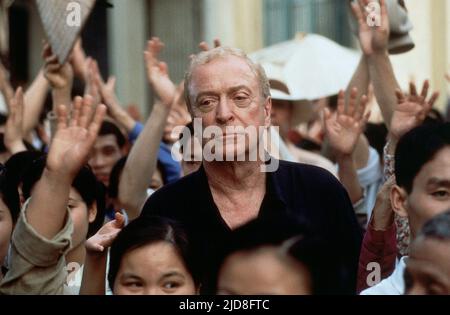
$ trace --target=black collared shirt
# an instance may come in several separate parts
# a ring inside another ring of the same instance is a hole
[[[275,212],[284,212],[296,216],[302,224],[326,241],[329,245],[324,251],[333,249],[339,253],[334,261],[330,261],[330,265],[339,265],[341,271],[339,289],[338,293],[351,294],[355,293],[358,263],[362,234],[356,219],[351,202],[346,191],[338,180],[326,170],[314,166],[284,161],[279,161],[279,168],[274,173],[267,173],[266,192],[257,217],[262,217]],[[204,168],[201,166],[200,170],[162,188],[156,192],[148,199],[143,208],[142,215],[159,215],[168,217],[182,223],[191,235],[192,239],[207,269],[212,261],[215,251],[229,239],[231,230],[222,217],[213,199]]]

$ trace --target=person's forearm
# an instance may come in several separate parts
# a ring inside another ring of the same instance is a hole
[[[56,131],[57,124],[57,120],[55,116],[56,110],[58,106],[62,104],[67,105],[70,109],[71,103],[71,93],[69,89],[52,89],[52,111],[49,113],[50,117],[50,140],[54,135]]]
[[[36,184],[31,197],[27,214],[27,222],[35,229],[37,233],[48,239],[52,239],[63,228],[65,220],[70,188],[73,181],[68,176],[54,172],[45,168],[41,178]]]
[[[92,253],[87,251],[84,265],[83,270],[83,274],[80,291],[79,292],[80,295],[105,295],[106,263],[107,265],[107,248],[104,252]]]
[[[52,89],[52,108],[55,113],[56,109],[59,105],[63,104],[70,107],[71,103],[71,86],[70,88],[56,89]]]
[[[363,196],[363,191],[361,187],[359,182],[355,165],[352,155],[337,155],[337,161],[339,168],[338,173],[340,181],[347,191],[349,195],[350,199],[353,204],[360,200]]]
[[[369,223],[375,231],[385,231],[389,229],[392,225],[394,221],[394,213],[391,207],[389,198],[381,198],[377,197],[372,213],[373,213],[372,217]]]
[[[399,85],[395,77],[392,65],[389,58],[388,51],[377,53],[375,53],[367,57],[368,58],[369,72],[374,89],[374,93],[381,110],[384,121],[389,130],[394,109],[397,103],[395,90],[399,88]]]
[[[8,143],[5,139],[5,146],[11,154],[12,155],[13,155],[20,152],[27,151],[27,149],[24,144],[22,140],[20,141],[16,141],[12,143]]]
[[[358,89],[357,98],[358,100],[363,95],[367,95],[368,88],[370,81],[368,64],[367,57],[363,54],[361,58],[357,68],[354,73],[348,85],[346,90],[345,97],[346,104],[348,104],[349,99],[350,95],[352,89],[356,87]]]
[[[156,103],[148,120],[145,125],[144,129],[139,136],[132,148],[128,157],[122,173],[119,185],[119,200],[124,206],[131,220],[138,217],[142,206],[146,199],[147,195],[146,191],[151,182],[152,175],[156,167],[159,147],[170,108],[161,103]]]
[[[27,135],[30,131],[34,129],[38,123],[40,115],[43,109],[49,86],[42,69],[26,92],[24,96],[24,116],[23,127],[24,135]]]
[[[121,105],[117,105],[117,106],[111,109],[110,112],[111,115],[119,125],[125,129],[128,134],[132,131],[136,123],[136,119],[135,121],[124,109],[119,106]]]

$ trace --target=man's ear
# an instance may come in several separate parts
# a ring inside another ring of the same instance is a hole
[[[264,105],[265,124],[265,128],[266,126],[268,128],[271,124],[271,117],[272,101],[270,96],[266,98]]]
[[[93,223],[96,218],[97,214],[97,203],[94,201],[93,205],[88,209],[88,219],[89,223]]]
[[[407,194],[406,190],[402,188],[397,185],[393,185],[391,189],[390,195],[391,205],[394,212],[396,213],[401,217],[407,217],[408,215],[407,206]]]

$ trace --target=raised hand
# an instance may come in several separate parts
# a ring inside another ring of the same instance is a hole
[[[369,26],[370,16],[369,18],[370,8],[374,8],[374,0],[358,0],[351,3],[352,11],[358,22],[359,28],[359,39],[362,51],[367,55],[370,55],[377,52],[382,52],[387,50],[390,30],[389,27],[389,20],[385,0],[379,0],[380,10],[380,19],[373,21],[374,26]],[[379,26],[375,25],[380,22]]]
[[[60,90],[70,90],[72,87],[73,79],[73,75],[74,77],[72,66],[67,62],[62,65],[59,62],[56,55],[54,55],[49,44],[45,44],[43,51],[42,56],[45,62],[44,70],[44,74],[50,85],[53,89]]]
[[[115,93],[115,89],[116,79],[113,75],[109,77],[106,83],[104,81],[97,67],[95,67],[93,73],[93,81],[96,87],[99,92],[102,99],[109,111],[113,112],[119,108],[120,104]]]
[[[97,233],[88,239],[85,243],[86,250],[90,252],[104,252],[105,249],[110,247],[112,243],[124,226],[125,224],[125,220],[124,216],[120,213],[116,211],[115,219],[107,223],[101,227]]]
[[[427,100],[427,98],[429,87],[429,83],[427,79],[423,85],[420,95],[418,95],[415,84],[411,82],[410,85],[410,94],[406,97],[399,88],[396,90],[397,104],[392,117],[390,128],[390,136],[392,140],[398,140],[406,133],[423,122],[439,95],[439,92],[434,92],[431,97]]]
[[[335,150],[338,155],[351,155],[355,148],[359,138],[370,116],[370,112],[365,113],[367,104],[367,98],[364,94],[361,98],[359,106],[356,105],[357,89],[353,88],[350,94],[349,100],[347,108],[345,108],[345,98],[344,91],[339,91],[338,105],[336,113],[332,114],[328,108],[324,109],[323,118],[325,134],[329,141],[330,146]]]
[[[150,83],[156,93],[158,97],[165,105],[170,106],[174,98],[176,92],[176,88],[174,84],[171,80],[168,73],[168,68],[166,63],[159,60],[158,55],[165,45],[156,37],[152,37],[152,39],[148,41],[146,50],[144,53],[147,71],[147,76]]]
[[[48,155],[46,169],[54,173],[68,178],[74,178],[81,167],[86,163],[89,154],[98,134],[101,124],[106,113],[106,109],[105,105],[98,105],[92,119],[93,105],[92,97],[87,96],[84,99],[80,97],[75,98],[71,117],[69,119],[69,113],[66,105],[59,105],[57,109],[57,115],[58,119],[57,130],[53,138]]]
[[[179,139],[177,137],[173,139],[172,134],[173,129],[177,126],[183,126],[191,122],[191,116],[187,108],[184,97],[184,84],[183,82],[179,84],[176,90],[176,94],[172,103],[172,108],[171,106],[170,112],[167,118],[166,123],[164,130],[164,138],[174,142]]]
[[[13,154],[26,150],[26,149],[23,143],[23,122],[24,100],[23,90],[20,86],[16,91],[13,98],[8,102],[9,106],[9,113],[5,128],[4,138],[4,142],[9,151]]]

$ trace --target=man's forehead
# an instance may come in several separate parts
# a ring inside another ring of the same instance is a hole
[[[252,81],[256,81],[257,77],[255,71],[250,66],[244,58],[236,56],[230,55],[228,56],[224,56],[218,57],[205,64],[199,65],[195,67],[192,73],[192,77],[191,84],[196,86],[203,85],[208,85],[208,84],[218,80],[223,81],[236,82],[237,85],[241,80]]]
[[[108,135],[99,135],[96,140],[94,146],[95,147],[97,148],[105,146],[110,145],[118,146],[117,140],[115,135],[111,134],[106,134]]]
[[[433,159],[424,164],[422,168],[419,173],[423,178],[431,178],[433,177],[438,178],[441,180],[450,180],[450,146],[445,146],[447,147],[443,148],[436,153]]]

